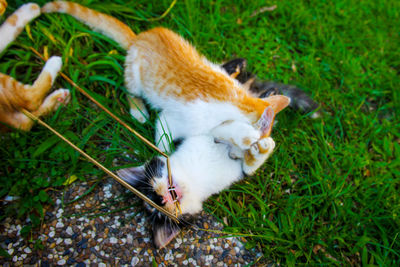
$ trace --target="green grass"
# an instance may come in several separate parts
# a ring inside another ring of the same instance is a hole
[[[84,4],[123,19],[136,33],[160,25],[171,28],[189,40],[211,60],[219,62],[238,56],[247,58],[251,69],[261,78],[294,84],[302,87],[321,105],[325,113],[323,119],[313,120],[308,116],[288,110],[279,115],[279,122],[273,133],[277,146],[275,153],[258,173],[208,201],[204,207],[222,221],[227,221],[225,232],[248,234],[247,247],[259,247],[264,253],[263,261],[271,261],[287,265],[303,263],[315,265],[326,264],[348,265],[353,264],[395,266],[400,264],[400,111],[400,77],[400,2],[395,0],[379,1],[358,1],[354,0],[320,1],[291,0],[279,1],[179,1],[164,19],[152,22],[137,19],[157,17],[167,9],[172,1],[115,1],[111,4],[106,1],[86,0]],[[124,94],[123,73],[124,52],[112,41],[90,30],[70,17],[62,15],[44,15],[30,24],[31,40],[26,31],[0,57],[0,72],[10,74],[25,83],[32,82],[44,65],[29,49],[30,45],[41,52],[47,47],[49,55],[62,55],[64,63],[63,71],[146,137],[151,138],[153,134],[152,124],[140,125],[128,116]],[[51,203],[46,190],[59,190],[66,179],[75,174],[80,180],[106,178],[104,174],[78,155],[41,126],[35,126],[30,133],[14,132],[1,137],[0,161],[0,198],[8,194],[21,196],[21,200],[8,205],[1,211],[1,216],[12,216],[16,210],[19,216],[30,216],[34,226],[40,224],[42,207]],[[55,87],[65,87],[73,90],[72,103],[45,120],[107,166],[112,166],[113,159],[126,160],[131,165],[141,163],[150,158],[154,153],[72,88],[63,78],[58,78]],[[275,4],[277,9],[252,16],[254,11]],[[17,0],[8,7],[7,15],[24,2]],[[136,155],[137,162],[127,159],[122,152]]]

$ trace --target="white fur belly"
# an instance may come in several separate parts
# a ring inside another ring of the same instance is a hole
[[[172,169],[174,170],[174,178],[182,190],[183,197],[181,203],[185,213],[197,213],[202,206],[202,202],[212,195],[217,193],[227,188],[235,182],[242,178],[241,160],[232,160],[228,155],[228,146],[221,144],[216,144],[212,136],[208,135],[192,137],[187,139],[171,158]]]
[[[248,123],[250,122],[247,117],[236,107],[232,104],[228,103],[211,103],[200,101],[195,102],[182,105],[172,105],[164,109],[160,116],[164,124],[167,124],[172,136],[175,138],[191,136],[205,134],[209,134],[212,129],[225,121],[230,120],[242,121]]]

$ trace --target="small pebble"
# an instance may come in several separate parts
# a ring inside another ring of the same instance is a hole
[[[132,258],[131,262],[131,266],[134,266],[139,263],[139,258],[135,256],[135,257]]]
[[[124,197],[125,191],[121,186],[112,182],[102,182],[89,194],[83,199],[62,209],[61,204],[59,192],[55,191],[50,193],[59,205],[58,209],[46,208],[45,219],[39,232],[32,231],[33,239],[42,240],[43,250],[33,251],[33,243],[26,247],[26,242],[19,234],[25,222],[5,218],[1,225],[5,231],[2,237],[3,246],[11,256],[12,266],[50,266],[61,265],[78,267],[89,266],[152,266],[154,261],[159,266],[208,266],[238,266],[249,265],[263,254],[258,251],[250,252],[244,248],[243,240],[236,238],[221,238],[216,234],[210,232],[196,231],[184,231],[164,249],[156,251],[152,244],[149,221],[142,209],[134,206],[128,210],[107,214],[110,210],[122,208],[136,202],[135,197],[122,200],[113,200],[118,196]],[[64,204],[87,191],[91,185],[83,183],[77,183],[70,186],[64,194]],[[196,224],[204,228],[216,230],[223,230],[222,225],[203,212],[197,219]],[[112,197],[113,203],[105,202],[105,196]],[[70,216],[70,215],[88,211],[87,215]],[[11,266],[4,263],[4,259],[0,257],[0,266]],[[90,217],[100,213],[104,214],[94,218]],[[90,212],[91,208],[96,212]]]
[[[68,226],[66,229],[66,233],[71,236],[74,234],[74,233],[71,226]]]

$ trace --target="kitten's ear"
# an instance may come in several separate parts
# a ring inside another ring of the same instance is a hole
[[[263,99],[263,100],[269,103],[271,108],[273,109],[275,115],[288,106],[290,102],[290,98],[287,97],[283,95],[275,95],[264,98]]]
[[[127,168],[118,170],[117,173],[118,177],[119,176],[125,181],[131,185],[135,187],[141,183],[142,183],[146,176],[145,175],[145,169],[146,171],[145,165],[141,165],[143,166]]]
[[[246,59],[242,58],[238,58],[229,61],[223,64],[222,67],[229,75],[231,75],[237,72],[238,72],[238,74],[243,72],[245,70],[247,63]]]
[[[157,211],[154,211],[152,215],[153,220],[152,225],[153,235],[153,239],[155,247],[158,249],[164,248],[166,246],[179,234],[180,230],[176,223],[167,218],[162,214]]]
[[[259,129],[261,130],[262,134],[261,136],[269,136],[271,132],[273,125],[275,114],[272,108],[271,107],[267,107],[264,111],[262,115],[257,124]]]

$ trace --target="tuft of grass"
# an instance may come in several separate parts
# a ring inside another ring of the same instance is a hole
[[[287,110],[278,116],[279,122],[272,133],[278,148],[260,172],[207,201],[205,208],[226,224],[226,232],[248,234],[247,247],[259,247],[264,253],[263,261],[292,265],[296,263],[350,265],[400,265],[400,199],[398,194],[400,187],[400,100],[399,87],[400,51],[399,46],[400,2],[394,0],[382,1],[357,1],[353,0],[315,1],[244,1],[211,0],[207,1],[180,0],[163,20],[149,22],[141,19],[158,17],[170,6],[171,1],[118,0],[106,1],[93,0],[81,2],[85,5],[110,14],[124,21],[137,33],[160,25],[170,28],[186,38],[211,60],[219,62],[238,56],[247,58],[251,69],[261,78],[294,84],[301,87],[320,103],[325,114],[321,119],[311,120],[309,116]],[[43,15],[30,24],[31,39],[25,30],[0,57],[0,71],[11,75],[23,83],[30,83],[37,77],[44,63],[30,51],[29,47],[50,55],[62,55],[64,64],[63,71],[70,77],[146,137],[152,139],[154,129],[152,123],[141,125],[130,118],[125,99],[126,90],[123,81],[123,65],[125,53],[115,42],[93,31],[67,15]],[[20,200],[3,206],[0,216],[28,216],[32,219],[25,232],[38,225],[43,218],[43,206],[53,202],[47,195],[47,190],[62,189],[64,181],[75,174],[80,181],[92,176],[105,177],[102,173],[42,127],[36,125],[29,133],[15,132],[1,136],[0,153],[0,198],[8,195],[19,196]],[[65,135],[94,157],[110,168],[115,159],[128,165],[139,165],[154,155],[152,151],[77,92],[59,76],[54,88],[64,87],[72,90],[72,103],[44,120]],[[11,3],[3,19],[25,1],[17,0]],[[263,7],[277,5],[275,10],[252,15]],[[42,5],[47,1],[36,1]]]

